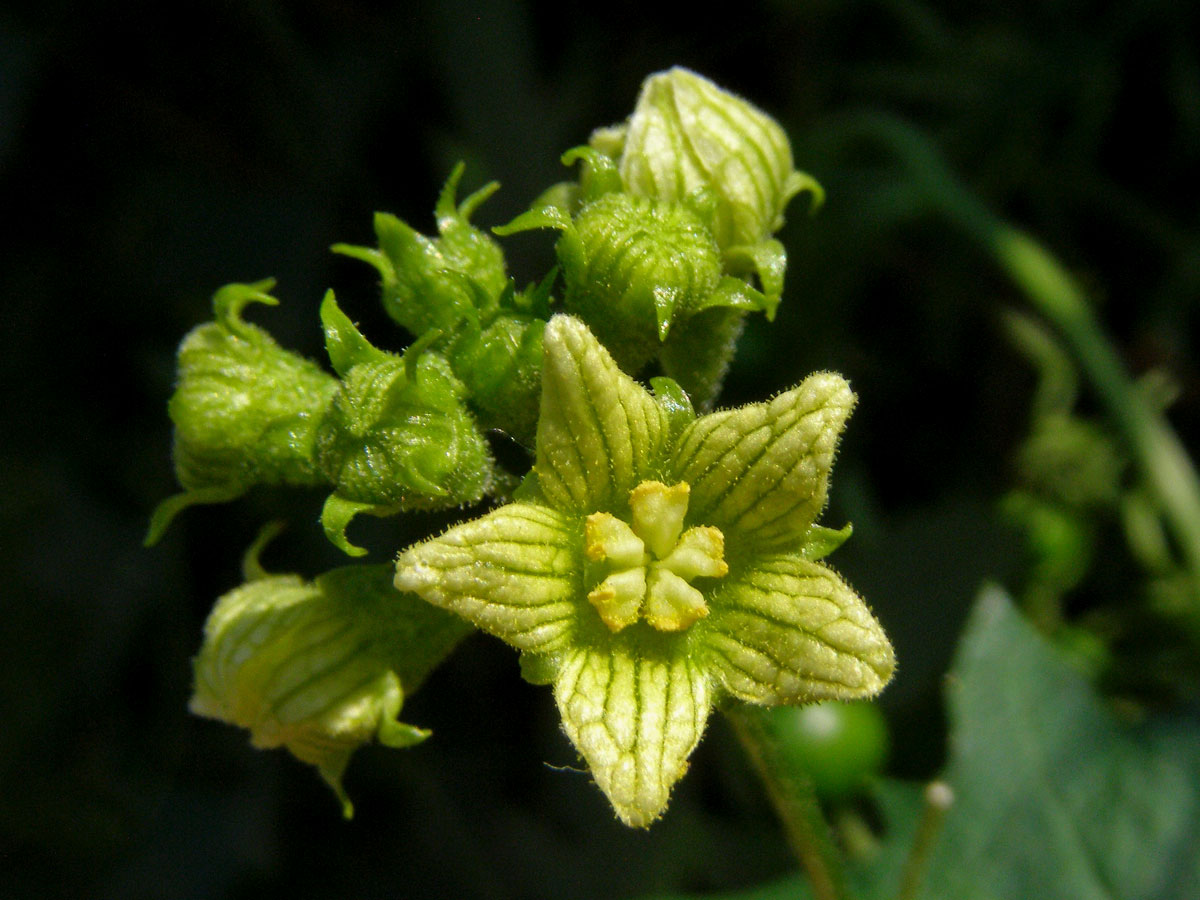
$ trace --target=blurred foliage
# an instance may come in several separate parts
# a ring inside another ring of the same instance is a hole
[[[346,774],[359,817],[345,825],[305,768],[283,755],[250,752],[241,733],[187,715],[191,658],[212,601],[236,583],[240,554],[268,515],[315,522],[322,497],[257,489],[229,508],[192,511],[154,552],[139,548],[149,510],[173,490],[166,409],[178,339],[205,316],[215,286],[277,275],[283,306],[270,320],[279,343],[319,359],[318,300],[329,285],[364,333],[388,333],[369,270],[327,251],[336,240],[369,245],[375,209],[427,223],[436,190],[459,157],[468,160],[467,191],[494,177],[504,185],[478,217],[481,228],[509,220],[562,173],[557,154],[626,114],[646,73],[682,63],[751,98],[789,129],[798,165],[822,181],[829,200],[812,220],[797,210],[782,234],[792,264],[776,323],[749,325],[721,402],[744,403],[825,367],[846,373],[862,400],[841,451],[830,522],[853,520],[856,535],[833,559],[893,634],[902,671],[882,702],[892,724],[892,774],[929,778],[944,758],[941,681],[978,584],[993,577],[1026,596],[1039,581],[1124,705],[1196,703],[1195,643],[1172,623],[1170,574],[1148,565],[1155,538],[1127,473],[1109,493],[1056,500],[1066,567],[1047,577],[1043,549],[1001,512],[1001,499],[1020,489],[1045,501],[1064,469],[1028,467],[1037,440],[1105,442],[1088,464],[1118,474],[1125,453],[1082,385],[1063,429],[1047,429],[1036,411],[1040,377],[1001,324],[1022,297],[958,231],[926,214],[878,147],[845,139],[846,118],[865,110],[900,116],[930,137],[969,188],[998,213],[1036,236],[1082,280],[1116,346],[1135,373],[1166,372],[1175,392],[1168,414],[1188,447],[1200,446],[1198,158],[1200,154],[1200,9],[1166,0],[932,3],[753,0],[717,17],[618,0],[610,4],[322,1],[103,5],[52,0],[0,13],[0,203],[10,223],[0,263],[10,340],[3,358],[4,683],[0,690],[0,848],[7,895],[144,897],[293,896],[629,897],[649,892],[731,890],[792,870],[768,805],[727,730],[712,728],[665,820],[647,835],[622,829],[578,772],[546,697],[521,683],[510,651],[472,639],[404,707],[434,737],[402,755],[366,750]],[[269,567],[311,576],[340,562],[317,528],[296,528],[267,554]],[[378,560],[451,517],[429,512],[413,523],[365,522],[364,541]],[[549,267],[552,237],[533,234],[505,240],[519,284]]]
[[[1045,900],[1105,900],[1187,900],[1200,891],[1200,858],[1194,841],[1200,830],[1200,727],[1194,717],[1166,717],[1132,727],[1111,712],[1089,683],[1028,625],[1002,589],[985,587],[975,604],[948,679],[952,755],[945,778],[954,798],[913,899],[1014,900],[1036,896]],[[900,894],[923,805],[919,788],[891,780],[879,785],[875,793],[886,834],[884,841],[865,849],[850,876],[860,900],[891,900]],[[723,896],[719,900],[765,900],[811,896],[802,878],[794,878]]]

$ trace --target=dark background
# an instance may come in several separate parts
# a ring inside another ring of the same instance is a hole
[[[435,194],[456,159],[468,160],[468,189],[495,177],[504,187],[475,218],[485,226],[505,222],[564,172],[557,155],[630,112],[644,76],[676,63],[692,67],[770,111],[791,134],[798,164],[825,184],[830,202],[811,220],[797,204],[781,236],[790,250],[788,288],[776,324],[752,323],[722,402],[759,399],[822,367],[845,372],[862,398],[839,457],[828,523],[855,522],[855,537],[833,561],[873,605],[897,644],[901,674],[881,700],[893,728],[892,773],[927,778],[944,759],[939,685],[967,607],[983,579],[1020,580],[1027,550],[996,509],[1013,480],[1012,455],[1026,432],[1033,373],[1000,328],[1000,313],[1023,302],[977,247],[940,220],[911,216],[887,189],[895,177],[878,151],[829,139],[839,120],[866,108],[902,116],[931,137],[972,192],[1043,242],[1082,280],[1131,370],[1166,369],[1180,389],[1171,417],[1190,447],[1200,431],[1195,345],[1200,256],[1196,169],[1200,163],[1200,62],[1196,6],[1175,0],[994,2],[741,2],[707,12],[635,3],[234,2],[86,4],[50,1],[0,13],[0,300],[4,325],[0,545],[0,892],[12,897],[627,897],[654,890],[744,887],[791,867],[767,806],[724,724],[716,716],[665,819],[646,834],[621,828],[577,763],[558,726],[549,691],[524,685],[508,648],[475,636],[405,705],[404,720],[435,729],[434,739],[411,751],[362,750],[346,778],[359,815],[349,824],[314,773],[282,752],[253,752],[241,731],[188,716],[189,661],[214,598],[240,581],[239,557],[262,521],[285,512],[293,526],[265,555],[267,567],[312,575],[344,561],[314,527],[322,496],[260,490],[230,506],[187,510],[155,549],[140,547],[150,509],[174,489],[166,408],[178,339],[210,314],[210,293],[223,283],[277,276],[282,307],[250,313],[284,345],[321,358],[316,305],[327,286],[378,344],[402,341],[377,308],[372,271],[326,250],[334,242],[372,243],[371,212],[385,209],[430,232]],[[540,277],[552,260],[549,237],[525,234],[504,242],[519,283]],[[440,520],[357,524],[380,560]],[[1085,585],[1084,605],[1135,589],[1136,572],[1111,564]]]

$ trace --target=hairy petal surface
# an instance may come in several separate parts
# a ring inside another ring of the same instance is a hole
[[[204,643],[195,660],[195,688],[190,707],[194,713],[246,728],[255,747],[285,746],[298,758],[315,766],[341,799],[347,816],[352,808],[341,787],[342,775],[356,747],[373,740],[398,748],[421,741],[428,733],[395,720],[405,697],[470,629],[464,622],[393,590],[388,566],[338,568],[309,583],[294,575],[260,576],[221,597],[206,623]]]
[[[398,558],[395,584],[398,589],[414,592],[433,605],[453,612],[525,652],[552,653],[572,641],[581,595],[583,540],[582,523],[543,505],[517,502],[499,508],[480,518],[458,525],[440,536],[410,547]]]
[[[554,692],[567,734],[587,762],[596,781],[625,825],[647,827],[665,810],[672,786],[686,772],[687,760],[702,735],[713,702],[704,670],[677,647],[675,652],[648,652],[624,640],[603,648],[579,647],[567,656],[555,680]]]
[[[829,474],[840,432],[854,405],[855,397],[844,378],[834,373],[817,373],[772,400],[707,415],[695,421],[682,434],[674,464],[674,477],[691,485],[690,517],[719,526],[728,538],[737,537],[751,543],[754,551],[798,547],[826,502]]]
[[[770,554],[759,557],[746,569],[733,575],[712,597],[710,618],[694,627],[704,629],[702,642],[708,653],[708,665],[729,693],[741,699],[760,704],[795,704],[820,700],[865,698],[877,694],[891,678],[895,667],[894,652],[884,632],[863,600],[830,568],[795,554]]]
[[[560,315],[551,319],[545,331],[543,385],[537,440],[536,470],[540,487],[552,506],[584,515],[611,509],[625,502],[629,492],[660,457],[669,429],[664,413],[649,393],[623,372],[582,322],[572,317]]]

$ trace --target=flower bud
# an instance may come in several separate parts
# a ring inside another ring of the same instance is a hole
[[[586,206],[561,237],[557,247],[566,285],[565,307],[585,320],[623,368],[634,373],[656,354],[675,322],[687,317],[707,300],[721,281],[721,255],[702,219],[687,206],[619,193],[608,193]]]
[[[217,320],[194,329],[182,342],[178,356],[178,386],[168,405],[175,428],[175,461],[180,484],[189,489],[236,483],[246,488],[257,482],[311,484],[320,480],[313,463],[313,443],[317,424],[337,387],[334,379],[311,362],[280,347],[267,332],[238,318],[240,310],[247,302],[276,302],[259,289],[265,285],[230,285],[218,291],[215,300]]]
[[[381,274],[384,308],[393,319],[418,337],[435,328],[448,333],[471,308],[481,305],[493,305],[509,283],[503,253],[496,241],[469,223],[469,216],[500,186],[493,181],[456,205],[456,190],[465,166],[458,164],[441,192],[435,212],[439,234],[435,239],[421,234],[397,217],[377,212],[374,222],[379,249],[337,244],[333,251],[366,261]]]
[[[809,177],[795,171],[789,141],[779,124],[757,108],[687,69],[676,67],[649,77],[644,83],[636,108],[623,130],[603,129],[593,137],[593,147],[614,154],[619,146],[618,167],[626,189],[634,194],[678,202],[700,190],[711,190],[716,198],[714,232],[721,251],[757,245],[784,225],[783,212],[790,199],[802,189],[816,185]]]
[[[525,446],[532,446],[536,429],[543,353],[542,342],[545,319],[527,315],[502,313],[484,328],[470,320],[447,349],[455,373],[466,385],[469,405],[476,415],[482,429],[500,429]]]
[[[493,467],[487,443],[464,403],[465,388],[443,356],[425,348],[436,332],[398,356],[374,348],[339,309],[331,291],[320,308],[330,359],[343,381],[317,431],[316,457],[321,470],[335,489],[321,517],[332,542],[354,556],[364,552],[345,542],[344,528],[358,512],[391,513],[399,509],[445,508],[479,500],[491,483]]]
[[[177,478],[185,492],[166,499],[155,512],[146,543],[154,543],[177,512],[194,503],[224,502],[236,498],[257,483],[309,485],[324,481],[314,459],[317,427],[338,388],[336,380],[309,361],[280,347],[267,332],[240,319],[240,312],[251,301],[274,305],[278,302],[266,292],[274,282],[266,281],[255,284],[230,284],[214,294],[215,321],[195,328],[183,341],[178,352],[178,385],[167,406],[174,425],[174,459]]]
[[[442,356],[426,351],[414,362],[397,356],[355,366],[346,376],[317,434],[317,456],[322,470],[344,498],[374,505],[407,508],[445,508],[479,500],[488,484],[491,467],[487,444],[462,402],[464,388]]]
[[[347,818],[353,810],[340,785],[347,763],[356,748],[375,739],[386,746],[405,747],[423,740],[429,733],[396,720],[406,693],[414,691],[425,675],[469,629],[451,617],[393,589],[391,566],[339,568],[308,583],[295,575],[264,576],[234,589],[220,598],[206,623],[204,642],[194,662],[194,692],[190,705],[191,712],[249,729],[252,744],[263,749],[284,746],[296,757],[315,766],[341,799]]]

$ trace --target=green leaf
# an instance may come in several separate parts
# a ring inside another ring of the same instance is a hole
[[[191,711],[248,729],[253,745],[263,748],[283,746],[301,760],[315,765],[342,801],[347,818],[353,811],[340,782],[353,751],[373,739],[392,747],[408,746],[426,738],[429,733],[396,720],[406,693],[410,693],[470,629],[465,624],[392,588],[390,566],[338,568],[308,583],[296,575],[261,576],[222,596],[206,622],[204,643],[195,661],[195,686]]]
[[[720,527],[730,542],[745,541],[757,550],[797,547],[825,504],[830,469],[840,432],[856,400],[844,378],[831,372],[810,375],[799,386],[768,401],[701,417],[683,433],[674,465],[675,477],[692,486],[692,515]]]
[[[712,704],[707,675],[684,651],[657,653],[624,640],[616,640],[604,648],[577,647],[566,659],[555,682],[554,693],[567,734],[587,762],[599,787],[608,797],[620,819],[629,826],[648,827],[665,810],[671,788],[687,769],[687,760],[702,735]]]
[[[576,627],[583,537],[580,524],[550,508],[532,503],[514,502],[451,529],[444,534],[403,551],[397,562],[395,584],[399,589],[415,592],[431,604],[455,613],[523,651],[545,655],[561,648],[572,640]]]
[[[545,330],[543,386],[538,431],[536,469],[542,491],[553,506],[583,514],[613,509],[627,502],[628,493],[657,465],[670,431],[666,415],[650,394],[620,370],[609,354],[580,320],[562,315],[553,317]]]
[[[982,593],[967,626],[949,681],[952,756],[946,775],[957,799],[946,820],[944,833],[932,858],[923,897],[1014,900],[1037,896],[1041,900],[1186,900],[1200,896],[1200,855],[1196,852],[1200,823],[1200,729],[1195,717],[1151,720],[1136,728],[1120,724],[1088,684],[1016,611],[1004,592],[992,587]]]
[[[882,628],[862,599],[828,567],[793,554],[758,556],[745,570],[735,571],[712,594],[709,617],[694,626],[711,660],[711,665],[725,689],[740,699],[760,704],[793,704],[829,699],[847,700],[874,696],[888,683],[895,669],[895,654]]]

